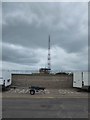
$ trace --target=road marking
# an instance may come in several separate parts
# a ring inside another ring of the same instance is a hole
[[[88,94],[84,93],[71,90],[70,90],[66,89],[68,90],[64,89],[66,90],[60,89],[58,90],[54,89],[56,90],[47,89],[43,92],[45,92],[45,97],[44,94],[42,95],[43,94],[40,95],[39,93],[44,93],[40,91],[38,94],[37,93],[33,96],[30,95],[31,96],[24,96],[26,95],[24,94],[29,95],[29,90],[30,89],[26,89],[24,88],[22,89],[11,89],[6,93],[10,93],[14,94],[14,92],[17,96],[13,98],[20,98],[18,97],[25,98],[30,98],[28,99],[33,98],[41,98],[39,99],[44,98],[48,98],[46,99],[51,98],[72,98],[70,97],[75,98],[85,98],[83,97],[88,98]],[[9,96],[9,98],[12,97],[14,96]],[[23,93],[23,96],[18,96],[21,95],[22,95]],[[41,96],[36,96],[39,95]],[[8,97],[7,95],[6,97]]]
[[[74,92],[71,92],[71,94],[74,94]]]
[[[30,90],[26,90],[25,93],[28,93],[29,91]]]
[[[44,90],[46,91],[44,92],[49,94],[51,92],[48,90]]]

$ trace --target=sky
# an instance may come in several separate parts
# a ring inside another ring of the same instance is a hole
[[[9,2],[3,2],[2,5],[2,42],[0,42],[0,46],[2,43],[2,63],[3,61],[2,67],[3,69],[16,70],[37,70],[42,67],[47,67],[48,47],[48,38],[50,34],[51,46],[51,67],[52,71],[83,71],[88,69],[88,3],[78,2],[72,2],[74,3],[68,2],[39,2]]]

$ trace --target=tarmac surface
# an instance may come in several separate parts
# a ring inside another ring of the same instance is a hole
[[[58,89],[60,90],[54,89],[46,89],[46,91],[44,92],[40,91],[42,92],[37,93],[34,95],[30,95],[28,89],[12,89],[8,91],[2,93],[2,117],[5,118],[88,118],[89,114],[88,103],[89,103],[88,94],[87,92],[77,92],[76,90],[72,89]]]
[[[2,113],[3,118],[88,118],[88,103],[87,99],[75,98],[55,98],[57,99],[53,98],[53,99],[48,98],[44,99],[39,98],[33,99],[35,98],[27,99],[23,98],[23,99],[18,98],[14,99],[8,98],[7,99],[3,99],[3,107],[2,111],[3,115]]]

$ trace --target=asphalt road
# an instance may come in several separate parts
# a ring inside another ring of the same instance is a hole
[[[2,111],[3,115],[2,113],[3,118],[88,118],[88,99],[86,98],[56,98],[58,99],[52,98],[35,98],[37,99],[33,98],[3,98]]]

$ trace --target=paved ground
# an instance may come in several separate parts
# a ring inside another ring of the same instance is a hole
[[[88,102],[86,98],[80,99],[82,98],[56,98],[58,99],[52,98],[54,99],[46,98],[47,99],[41,98],[43,99],[39,98],[33,99],[35,98],[27,99],[23,98],[23,99],[18,98],[14,99],[8,98],[7,99],[3,99],[3,118],[88,118]]]
[[[45,93],[41,92],[37,93],[34,95],[30,95],[28,89],[24,88],[20,89],[11,89],[8,91],[2,93],[2,112],[3,118],[88,118],[89,113],[88,110],[88,93],[86,92],[78,92],[74,89],[46,89]]]

